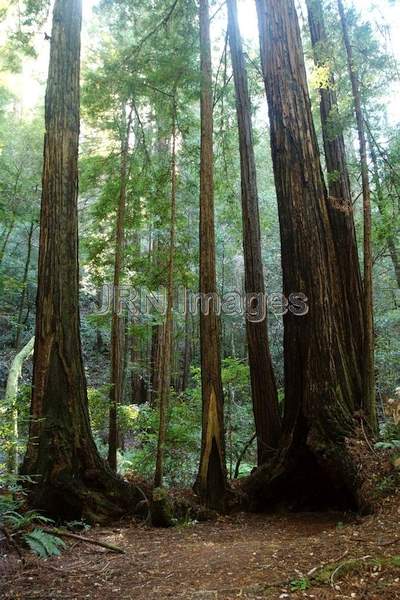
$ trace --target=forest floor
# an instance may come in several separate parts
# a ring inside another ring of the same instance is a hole
[[[381,600],[400,599],[400,500],[398,496],[384,500],[376,514],[363,518],[335,513],[310,513],[259,515],[239,514],[212,522],[186,524],[170,529],[155,529],[139,523],[122,522],[112,527],[98,527],[83,535],[117,545],[125,550],[125,554],[116,554],[85,543],[74,543],[59,557],[43,561],[27,555],[24,567],[14,555],[0,557],[0,597],[4,600],[32,599],[95,600],[146,600],[159,599],[228,600],[236,598],[290,599],[311,598],[318,600],[344,599]]]

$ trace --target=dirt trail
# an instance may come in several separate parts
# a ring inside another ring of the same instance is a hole
[[[166,530],[156,530],[142,525],[125,523],[115,527],[92,530],[89,535],[125,548],[126,555],[118,555],[84,544],[73,545],[61,557],[42,561],[30,558],[24,570],[9,559],[3,559],[0,597],[4,600],[58,599],[69,600],[124,600],[181,599],[190,600],[228,600],[236,598],[257,598],[278,599],[293,598],[381,600],[400,599],[400,561],[370,564],[372,558],[394,557],[400,555],[400,509],[399,499],[386,502],[378,514],[364,519],[348,519],[340,514],[238,515],[211,523],[193,524]],[[313,569],[339,560],[341,567],[323,584],[308,581],[307,574]],[[361,559],[355,567],[351,559]]]

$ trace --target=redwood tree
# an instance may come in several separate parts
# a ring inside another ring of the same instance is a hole
[[[129,142],[133,111],[131,107],[128,119],[126,119],[126,106],[123,102],[122,115],[121,148],[120,167],[119,196],[117,210],[117,218],[115,238],[114,270],[113,287],[113,304],[111,334],[111,383],[110,398],[108,463],[115,472],[117,468],[117,452],[119,445],[118,408],[122,401],[123,376],[124,324],[120,309],[120,291],[125,235],[126,190],[127,186],[128,169]]]
[[[363,406],[372,430],[377,430],[376,403],[376,393],[374,347],[374,322],[373,299],[373,268],[372,245],[371,194],[367,153],[367,144],[363,112],[361,102],[360,88],[356,66],[354,62],[353,53],[344,6],[342,0],[338,0],[338,5],[347,57],[348,67],[352,90],[359,142],[363,202],[364,244],[364,276],[363,280],[364,292],[364,336],[363,359]]]
[[[56,0],[54,5],[49,72],[46,95],[44,157],[41,210],[36,330],[34,358],[33,386],[29,440],[23,471],[38,480],[31,490],[32,504],[65,519],[85,518],[96,522],[135,508],[135,492],[111,472],[98,454],[90,429],[87,401],[87,389],[82,357],[79,323],[78,217],[77,210],[78,178],[78,154],[80,111],[80,54],[81,0]]]
[[[200,43],[201,65],[201,150],[200,185],[200,293],[205,300],[205,304],[209,304],[209,311],[201,307],[200,318],[201,369],[202,387],[202,441],[199,471],[195,487],[200,496],[208,506],[217,509],[223,508],[226,483],[226,470],[224,440],[223,395],[221,372],[220,343],[220,326],[215,299],[217,291],[216,282],[213,170],[213,111],[212,70],[208,0],[200,0]]]
[[[309,311],[301,316],[288,312],[284,318],[285,409],[281,447],[274,460],[261,468],[248,480],[246,490],[263,502],[268,494],[292,494],[301,488],[306,496],[313,496],[317,502],[336,499],[346,503],[362,504],[359,470],[346,441],[356,432],[355,413],[360,404],[359,391],[355,384],[354,369],[359,368],[347,353],[349,331],[344,328],[341,279],[335,256],[335,245],[327,205],[327,193],[323,179],[316,136],[313,123],[299,25],[293,0],[257,0],[262,64],[269,109],[271,144],[280,223],[284,295],[302,292],[307,296]]]
[[[249,299],[254,298],[253,303],[259,301],[260,295],[264,298],[265,290],[261,244],[257,181],[251,115],[251,103],[248,88],[248,82],[238,18],[236,0],[228,0],[228,30],[235,87],[241,166],[241,186],[243,233],[243,247],[245,263],[245,291]],[[269,347],[267,324],[267,318],[257,323],[247,317],[246,326],[253,406],[257,438],[258,464],[262,464],[273,449],[278,447],[280,431],[280,421],[276,386]]]
[[[334,77],[331,64],[331,50],[325,26],[322,0],[307,0],[308,18],[315,63],[317,67],[328,69],[328,84],[320,87],[320,114],[329,193],[327,205],[336,251],[336,258],[342,285],[345,326],[352,334],[345,337],[348,343],[347,352],[354,357],[354,364],[358,364],[358,369],[353,369],[352,373],[355,379],[355,383],[361,390],[364,333],[363,314],[363,293],[354,219],[350,180],[347,164],[347,158],[343,133],[339,126],[332,127],[332,123],[338,120],[339,112]]]
[[[176,248],[176,206],[177,184],[177,166],[176,162],[177,138],[177,117],[176,94],[176,85],[175,83],[172,104],[171,164],[171,203],[168,259],[167,292],[167,303],[165,319],[162,331],[162,343],[160,351],[160,384],[158,397],[159,419],[159,425],[154,482],[155,487],[162,486],[164,473],[164,456],[167,428],[167,414],[171,381],[171,350],[173,327],[174,276],[174,268]]]

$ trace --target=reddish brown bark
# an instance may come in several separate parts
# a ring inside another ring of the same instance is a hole
[[[98,454],[90,429],[85,374],[83,366],[79,324],[78,216],[77,207],[78,181],[79,101],[81,0],[56,0],[54,7],[49,72],[46,96],[44,158],[40,231],[37,308],[32,401],[29,439],[23,472],[37,478],[37,484],[32,486],[30,499],[33,505],[64,519],[85,518],[95,522],[135,508],[135,493],[121,480],[115,477]]]
[[[172,138],[171,161],[171,200],[170,223],[170,232],[168,264],[167,293],[167,307],[164,325],[162,331],[162,338],[160,368],[160,386],[158,398],[159,418],[159,429],[156,458],[156,464],[154,480],[154,486],[159,487],[163,485],[164,469],[164,461],[167,427],[167,414],[171,381],[171,350],[173,326],[174,275],[174,266],[176,247],[176,209],[177,175],[176,155],[177,145],[177,128],[176,87],[173,99],[172,116]]]
[[[360,149],[361,175],[362,182],[364,237],[363,241],[364,251],[364,275],[363,279],[364,295],[364,335],[363,358],[363,408],[372,430],[377,432],[376,393],[374,346],[375,342],[374,337],[373,277],[372,232],[371,197],[367,153],[367,145],[357,69],[354,61],[347,21],[342,0],[338,0],[338,6],[347,56],[349,75],[351,82]]]
[[[364,335],[363,312],[363,293],[354,219],[351,190],[344,138],[338,124],[331,125],[337,121],[338,107],[334,76],[327,58],[331,51],[325,27],[322,0],[307,0],[308,17],[315,64],[319,67],[329,68],[329,82],[327,87],[320,88],[320,113],[329,192],[327,208],[332,229],[337,263],[342,285],[342,294],[345,319],[344,327],[352,334],[346,336],[347,352],[353,359],[353,363],[358,365],[358,369],[353,369],[352,374],[355,378],[354,385],[361,389]]]
[[[248,88],[248,83],[238,19],[236,0],[228,0],[228,30],[236,94],[236,105],[239,135],[241,167],[241,186],[244,260],[245,264],[245,292],[250,296],[265,297],[265,290],[262,255],[257,183],[251,116],[251,103]],[[280,433],[280,420],[276,386],[269,346],[267,323],[267,317],[258,323],[246,318],[246,327],[253,407],[257,437],[258,465],[263,464],[273,449],[278,448]]]
[[[120,292],[125,236],[125,222],[127,177],[130,130],[131,130],[133,109],[131,109],[126,123],[126,107],[123,103],[123,109],[121,144],[120,183],[115,240],[114,273],[113,284],[113,307],[111,333],[111,386],[110,395],[108,463],[115,472],[117,468],[117,452],[119,445],[118,416],[118,407],[122,401],[123,377],[124,336],[123,317],[120,310]]]
[[[346,447],[346,437],[354,434],[356,427],[354,414],[360,402],[352,373],[357,367],[347,355],[343,327],[342,287],[335,257],[335,247],[327,205],[327,193],[323,180],[316,136],[313,123],[298,21],[293,0],[257,0],[262,64],[269,109],[272,153],[280,222],[284,295],[302,292],[307,296],[309,312],[301,317],[289,311],[284,318],[285,409],[281,447],[275,460],[261,468],[247,483],[247,491],[262,501],[271,493],[291,494],[300,485],[306,494],[315,494],[317,502],[336,497],[345,502],[361,502],[359,488],[359,473]]]
[[[211,298],[209,314],[202,310],[200,314],[200,333],[202,384],[202,444],[199,471],[195,487],[202,500],[211,508],[222,509],[224,505],[224,497],[226,486],[226,473],[224,439],[223,394],[221,375],[220,336],[220,325],[215,304]],[[215,235],[214,214],[213,139],[213,112],[212,71],[208,0],[200,0],[200,43],[201,65],[201,154],[200,177],[200,294],[214,298],[217,291],[216,282]]]

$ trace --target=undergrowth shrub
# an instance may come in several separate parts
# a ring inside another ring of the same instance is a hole
[[[35,554],[41,558],[46,558],[52,556],[58,556],[66,546],[61,538],[44,530],[43,527],[53,525],[53,521],[36,511],[25,509],[25,493],[22,485],[29,483],[31,485],[35,483],[28,477],[20,477],[0,472],[0,530],[6,536],[1,540],[9,544],[12,539],[17,545],[22,544],[26,546]]]

